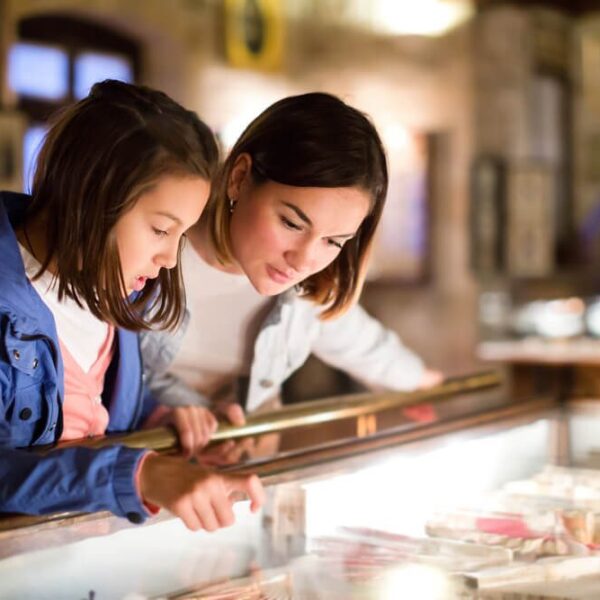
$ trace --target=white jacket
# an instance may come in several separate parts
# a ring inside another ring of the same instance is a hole
[[[340,317],[324,321],[317,318],[322,308],[298,296],[293,289],[277,297],[277,302],[264,321],[255,342],[253,360],[245,398],[239,398],[249,413],[278,394],[283,382],[304,363],[311,353],[330,365],[343,370],[371,389],[413,390],[417,387],[422,377],[424,366],[420,358],[402,344],[397,335],[370,316],[359,305],[355,305]],[[155,399],[164,404],[173,406],[195,404],[209,406],[211,402],[167,371],[178,350],[189,319],[187,314],[177,332],[145,332],[141,334],[141,346],[147,384]]]

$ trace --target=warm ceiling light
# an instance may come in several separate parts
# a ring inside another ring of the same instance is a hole
[[[471,2],[463,0],[378,0],[372,4],[373,25],[377,30],[391,34],[404,35],[417,35],[432,36],[441,35],[464,21],[473,14],[473,8]]]

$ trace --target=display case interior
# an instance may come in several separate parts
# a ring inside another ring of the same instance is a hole
[[[164,513],[137,527],[107,514],[54,516],[43,519],[11,515],[0,521],[0,597],[5,598],[211,598],[378,599],[417,598],[600,598],[600,582],[594,574],[600,571],[600,470],[600,408],[593,402],[559,405],[554,398],[511,399],[503,387],[488,388],[499,379],[493,375],[489,379],[465,378],[422,396],[384,395],[362,396],[355,404],[325,401],[304,416],[305,426],[293,420],[303,413],[290,409],[271,416],[272,431],[238,439],[239,454],[224,458],[215,444],[202,459],[225,470],[258,472],[267,486],[268,502],[260,514],[252,515],[245,501],[235,505],[236,525],[216,533],[192,532]],[[248,426],[266,427],[260,419]],[[340,411],[354,405],[354,413]]]

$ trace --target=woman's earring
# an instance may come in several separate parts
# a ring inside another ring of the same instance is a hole
[[[230,213],[232,213],[234,212],[237,201],[233,199],[229,198],[229,209]]]

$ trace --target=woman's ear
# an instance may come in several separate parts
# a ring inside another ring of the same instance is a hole
[[[241,153],[235,160],[232,168],[230,172],[227,189],[227,193],[230,201],[237,202],[239,198],[242,186],[247,179],[251,176],[252,159],[249,153]]]

